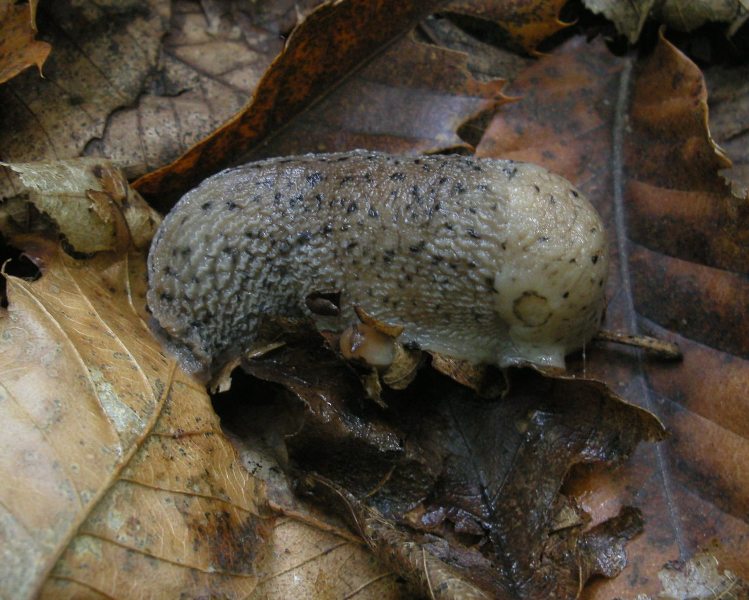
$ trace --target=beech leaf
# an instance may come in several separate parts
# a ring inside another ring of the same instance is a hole
[[[43,276],[33,283],[7,275],[9,307],[0,317],[0,409],[2,417],[0,473],[5,484],[0,487],[0,576],[3,592],[17,598],[98,593],[110,597],[174,596],[189,588],[197,595],[248,594],[256,585],[254,570],[267,528],[262,486],[245,472],[222,432],[205,391],[178,370],[173,360],[166,358],[144,323],[144,257],[102,254],[87,262],[74,261],[49,244],[25,249],[43,269]]]
[[[355,528],[388,564],[406,577],[422,594],[429,594],[429,584],[442,576],[456,583],[446,597],[459,597],[463,589],[490,597],[545,598],[574,596],[591,574],[615,575],[626,563],[620,539],[628,539],[642,528],[637,510],[596,532],[582,533],[583,518],[560,526],[560,510],[567,506],[559,491],[566,474],[574,464],[603,461],[612,463],[627,457],[639,440],[660,440],[664,429],[652,415],[616,399],[601,383],[582,380],[548,380],[534,373],[515,379],[508,396],[501,401],[478,400],[470,391],[433,373],[424,373],[405,390],[382,395],[387,407],[383,412],[367,399],[361,382],[335,354],[325,348],[321,338],[299,327],[285,328],[284,344],[267,354],[244,361],[242,368],[255,377],[286,387],[298,400],[284,396],[276,399],[274,420],[260,418],[261,406],[244,406],[224,415],[226,424],[263,421],[265,429],[275,428],[275,437],[285,440],[286,452],[294,469],[310,475],[312,484],[323,482],[322,497],[344,516],[356,513]],[[417,559],[431,564],[416,570]],[[426,547],[431,543],[443,548],[439,551]]]
[[[199,7],[196,3],[129,0],[110,4],[47,2],[40,5],[40,27],[55,49],[45,68],[44,80],[35,73],[25,73],[0,87],[0,143],[3,161],[14,162],[73,158],[82,154],[103,156],[127,168],[128,177],[137,176],[176,157],[237,111],[246,101],[266,67],[282,47],[281,34],[271,21],[266,28],[244,24],[240,14],[223,12],[211,2]],[[18,193],[11,181],[0,180],[0,199]]]
[[[494,118],[478,148],[479,154],[534,161],[565,175],[582,188],[604,217],[615,249],[609,283],[606,329],[648,333],[677,342],[684,355],[683,362],[667,365],[621,349],[597,346],[587,349],[584,363],[569,366],[607,383],[628,400],[656,413],[674,435],[665,443],[636,452],[624,475],[613,476],[594,470],[573,486],[576,495],[588,495],[590,504],[602,512],[594,520],[610,514],[611,507],[632,502],[643,509],[647,534],[629,545],[630,560],[640,575],[635,585],[622,577],[592,586],[591,598],[658,592],[657,567],[674,560],[686,560],[701,550],[711,536],[722,541],[728,568],[745,569],[747,523],[742,516],[749,487],[741,469],[747,455],[746,394],[740,389],[747,377],[747,331],[742,309],[746,304],[746,274],[749,267],[749,206],[746,198],[734,196],[720,173],[731,164],[708,132],[707,95],[700,69],[662,37],[651,55],[643,59],[613,56],[602,44],[572,40],[519,76],[508,93],[523,96],[523,101],[505,106]]]
[[[530,3],[522,9],[513,1],[495,3],[436,0],[414,3],[360,0],[323,3],[294,30],[282,52],[263,76],[250,103],[223,127],[199,143],[172,164],[138,179],[135,188],[167,209],[183,194],[205,177],[227,167],[262,157],[359,148],[430,152],[468,147],[457,133],[461,125],[507,100],[501,96],[502,81],[479,82],[470,74],[464,54],[417,42],[408,33],[431,12],[442,9],[498,22],[525,48],[532,50],[542,37],[564,26],[557,18],[560,3]],[[296,132],[295,136],[285,135],[290,128]]]

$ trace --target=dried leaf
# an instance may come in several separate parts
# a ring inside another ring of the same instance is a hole
[[[682,31],[691,31],[709,22],[724,22],[730,24],[729,32],[736,32],[749,16],[749,7],[744,0],[663,0],[656,8],[657,19],[675,29]]]
[[[258,566],[259,582],[257,588],[250,598],[254,600],[285,600],[291,598],[353,598],[364,600],[400,600],[405,597],[404,588],[397,573],[384,567],[363,544],[343,538],[296,519],[287,518],[278,520],[268,540],[273,552]]]
[[[5,162],[25,162],[76,157],[83,153],[89,143],[104,134],[108,117],[118,108],[132,104],[142,91],[144,82],[157,63],[160,40],[168,23],[168,4],[160,0],[129,0],[112,3],[43,2],[39,11],[39,21],[53,23],[54,35],[50,37],[55,50],[45,65],[45,79],[29,71],[0,86],[0,145]],[[19,193],[4,177],[0,186],[0,199]]]
[[[31,0],[29,4],[14,4],[10,2],[5,6],[0,2],[0,58],[0,84],[11,79],[26,69],[35,65],[41,74],[43,65],[51,50],[50,44],[35,39],[36,34],[35,13],[38,0]]]
[[[4,509],[0,534],[0,577],[3,593],[15,598],[100,594],[117,598],[174,597],[189,589],[196,595],[247,595],[257,584],[254,572],[265,529],[263,487],[243,470],[232,448],[224,438],[205,392],[164,356],[144,322],[144,257],[100,255],[92,261],[77,262],[48,245],[25,248],[43,268],[44,275],[34,283],[8,276],[9,306],[0,319],[0,390],[0,408],[3,416],[0,503]]]
[[[679,600],[683,598],[688,598],[698,600],[710,600],[722,598],[729,599],[739,599],[749,596],[749,586],[738,578],[729,570],[719,571],[719,561],[713,556],[706,553],[700,553],[684,563],[667,565],[660,571],[659,576],[664,590],[657,597],[664,600]]]
[[[265,21],[257,21],[253,12],[247,15],[241,11],[246,3],[203,2],[173,2],[169,34],[163,41],[158,69],[151,79],[143,81],[143,91],[135,104],[116,111],[108,117],[103,135],[88,146],[86,150],[128,165],[128,177],[135,177],[173,160],[239,110],[247,101],[264,71],[284,45],[275,19],[286,17],[264,13]],[[247,11],[259,10],[257,2],[247,5]]]
[[[577,181],[594,200],[618,236],[615,270],[610,289],[609,323],[618,329],[644,329],[680,342],[686,353],[683,366],[652,363],[635,352],[588,347],[581,369],[605,379],[625,396],[658,412],[675,433],[668,442],[639,449],[630,463],[615,468],[578,467],[543,515],[549,540],[542,551],[557,589],[579,591],[580,580],[593,573],[614,574],[623,562],[622,538],[632,534],[624,511],[621,522],[609,519],[629,502],[645,511],[646,533],[627,546],[633,565],[627,577],[594,582],[586,593],[589,598],[632,597],[634,593],[660,591],[657,573],[664,562],[689,556],[713,537],[722,546],[721,567],[746,578],[749,532],[745,517],[747,444],[746,365],[743,316],[737,308],[745,294],[745,204],[732,197],[715,171],[725,165],[705,129],[705,97],[698,71],[677,53],[653,58],[611,56],[601,44],[587,45],[575,39],[523,72],[515,87],[524,96],[517,104],[505,106],[481,145],[482,152],[530,159],[548,165]],[[421,401],[413,408],[394,403],[390,412],[371,407],[361,395],[358,378],[345,367],[343,374],[314,353],[320,372],[303,374],[313,382],[305,404],[281,394],[292,418],[285,430],[293,458],[305,469],[317,464],[351,488],[385,519],[402,514],[402,520],[387,530],[430,538],[429,553],[454,569],[485,566],[486,560],[464,544],[486,534],[476,508],[491,506],[474,493],[468,505],[443,511],[435,500],[422,498],[442,473],[439,451],[441,440],[422,451],[418,443],[445,430],[428,431],[444,404]],[[393,99],[360,109],[368,129],[358,139],[349,113],[358,109],[351,101],[352,90],[370,90],[354,75],[320,101],[326,112],[304,111],[284,128],[272,124],[273,142],[282,151],[330,137],[330,150],[340,143],[372,144],[384,134],[382,149],[409,151],[435,149],[433,141],[447,131],[451,143],[466,144],[454,131],[465,135],[468,114],[497,100],[498,84],[486,85],[464,104],[463,83],[477,84],[467,74],[465,57],[439,51],[424,70],[422,96],[444,102],[434,118],[421,109],[414,85],[398,96],[405,65],[422,66],[401,60],[394,44],[387,60],[398,63],[393,77],[377,80]],[[290,542],[298,549],[317,542],[323,550],[309,564],[296,557],[265,572],[276,576],[260,587],[259,594],[272,593],[276,580],[309,572],[323,583],[315,591],[353,593],[366,577],[347,580],[343,589],[327,586],[325,557],[336,554],[338,541],[309,533],[310,539]],[[158,574],[158,582],[175,580],[172,596],[210,577],[157,562],[172,572]],[[95,556],[119,567],[131,565],[138,552],[108,546]],[[418,123],[416,141],[403,137],[401,120],[389,131],[383,129],[405,104],[410,109],[404,124]],[[90,536],[78,536],[70,547],[99,552],[99,529]],[[37,564],[18,553],[3,557],[5,567],[15,572]],[[438,88],[442,65],[458,66],[455,88]],[[460,418],[446,421],[480,428],[457,401]],[[86,581],[113,596],[115,590],[93,576]],[[593,515],[590,525],[575,508],[574,497]],[[371,573],[391,582],[392,571],[374,569]],[[95,592],[70,581],[66,591]],[[398,555],[406,561],[425,554],[416,550]],[[256,362],[276,360],[278,347]],[[464,462],[490,453],[465,452]],[[134,584],[122,568],[120,586]],[[413,48],[415,38],[402,37],[403,48]],[[329,378],[340,378],[340,388],[328,389]],[[221,31],[221,19],[213,19],[208,8],[209,21]],[[235,588],[225,578],[220,594]],[[325,116],[318,130],[311,116]],[[236,585],[255,585],[251,576]],[[134,594],[148,591],[149,579]],[[438,489],[453,489],[454,479]],[[481,136],[477,126],[469,143]],[[70,129],[70,117],[58,120]],[[580,535],[581,527],[590,527],[589,535]],[[34,74],[25,73],[10,85]]]
[[[522,74],[508,93],[524,96],[522,101],[505,107],[495,118],[478,148],[480,154],[530,160],[564,174],[583,189],[606,220],[614,251],[608,293],[606,329],[647,333],[677,342],[685,357],[681,364],[669,364],[645,359],[636,351],[595,346],[589,349],[575,368],[608,383],[629,400],[657,413],[674,435],[656,449],[644,447],[623,470],[614,475],[599,469],[588,470],[569,490],[592,510],[594,522],[607,518],[623,503],[643,508],[647,533],[627,547],[637,580],[621,578],[592,584],[589,598],[627,597],[637,593],[657,593],[659,566],[697,551],[711,538],[719,539],[732,570],[743,577],[747,572],[749,526],[743,517],[749,483],[740,465],[749,461],[747,404],[742,382],[749,378],[745,319],[740,307],[745,306],[749,215],[746,199],[734,197],[718,172],[729,164],[708,133],[706,93],[699,69],[663,39],[648,60],[614,56],[600,44],[572,40]]]
[[[466,58],[463,54],[416,41],[413,36],[407,34],[299,117],[291,131],[281,131],[258,150],[258,156],[291,155],[314,151],[348,150],[363,147],[401,153],[412,152],[432,153],[447,150],[469,149],[469,145],[457,134],[465,123],[507,101],[501,92],[505,81],[478,82],[469,72]]]
[[[24,161],[74,157],[83,154],[105,156],[126,168],[129,177],[137,176],[178,156],[238,110],[246,101],[265,69],[284,44],[280,36],[298,18],[293,6],[286,6],[283,16],[274,14],[275,6],[260,24],[251,22],[258,4],[234,3],[228,6],[213,2],[196,3],[183,0],[175,2],[130,0],[107,5],[80,4],[75,6],[68,0],[41,4],[41,21],[52,25],[44,30],[56,49],[45,69],[46,81],[26,74],[0,89],[0,99],[5,109],[0,116],[0,143],[5,161]],[[1,181],[0,198],[18,193],[8,181]],[[275,19],[287,21],[281,28]]]
[[[375,510],[365,505],[352,495],[328,480],[317,476],[312,476],[308,484],[325,486],[343,502],[345,511],[349,513],[362,537],[376,554],[392,565],[395,571],[401,574],[409,580],[415,593],[439,600],[457,598],[468,600],[488,600],[491,596],[465,579],[458,571],[429,551],[425,543],[417,543],[407,534],[399,530],[386,520]]]
[[[443,10],[447,12],[468,15],[475,18],[479,18],[497,23],[509,38],[509,45],[519,47],[528,52],[535,52],[536,46],[544,40],[569,25],[560,21],[558,15],[566,0],[534,0],[528,1],[504,0],[500,2],[491,1],[452,0]]]
[[[376,4],[355,1],[330,3],[321,6],[308,17],[289,39],[283,53],[276,60],[261,81],[251,103],[220,130],[194,147],[174,164],[150,174],[136,182],[136,187],[146,195],[177,194],[191,188],[199,181],[229,163],[229,151],[244,157],[250,148],[281,123],[285,124],[320,97],[380,47],[405,33],[441,2],[429,2],[417,8],[407,3],[383,2]]]
[[[338,598],[354,597],[366,600],[398,600],[404,597],[404,586],[398,574],[385,566],[367,549],[362,540],[350,532],[347,526],[328,511],[324,511],[293,492],[275,456],[277,450],[283,455],[283,443],[274,437],[275,425],[284,420],[283,411],[276,410],[279,405],[266,396],[261,401],[264,407],[261,419],[244,419],[242,407],[230,398],[218,397],[217,402],[225,418],[230,420],[235,431],[242,434],[230,438],[248,471],[265,482],[270,506],[282,516],[276,520],[268,540],[269,550],[258,565],[259,584],[251,597],[259,599],[323,597]],[[245,377],[240,383],[248,383]]]
[[[636,0],[624,2],[617,0],[583,0],[583,4],[592,12],[601,14],[613,22],[620,34],[625,35],[631,43],[635,43],[638,39],[645,23],[651,11],[661,0]]]
[[[68,161],[10,164],[9,168],[19,174],[22,187],[28,191],[29,199],[38,211],[48,216],[74,252],[85,254],[108,250],[124,252],[131,243],[136,249],[145,249],[149,244],[161,219],[128,184],[124,176],[107,161],[102,159],[77,159]],[[0,229],[7,236],[12,236],[12,231],[10,227]]]
[[[283,52],[264,76],[251,103],[220,130],[193,148],[178,161],[137,181],[136,188],[145,195],[174,200],[206,176],[226,166],[264,156],[367,146],[428,151],[465,145],[454,131],[466,118],[494,106],[500,99],[499,84],[480,84],[469,77],[463,56],[416,43],[403,36],[420,20],[445,1],[411,3],[384,1],[350,0],[322,5],[295,30]],[[416,90],[432,90],[429,100],[413,101]],[[381,56],[362,69],[362,65],[377,55]],[[404,76],[411,82],[410,87],[403,87]],[[439,75],[435,76],[434,65],[440,65]],[[293,124],[295,135],[287,135]]]
[[[617,0],[584,0],[584,5],[593,12],[602,14],[613,22],[619,32],[627,37],[631,43],[635,43],[638,39],[645,23],[649,17],[680,31],[691,31],[709,22],[730,22],[729,32],[735,33],[749,15],[749,7],[741,0],[631,0],[624,2]]]
[[[732,159],[733,167],[721,172],[732,184],[734,195],[741,197],[749,197],[749,144],[747,140],[749,132],[749,65],[737,65],[735,66],[717,66],[704,71],[707,86],[709,90],[710,124],[711,133],[716,141]]]

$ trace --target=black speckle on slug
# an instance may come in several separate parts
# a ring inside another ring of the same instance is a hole
[[[561,366],[565,354],[581,347],[597,330],[603,308],[607,263],[606,243],[600,219],[588,202],[563,179],[538,166],[510,161],[454,156],[399,157],[356,150],[348,153],[270,159],[221,172],[188,193],[165,219],[153,241],[149,257],[149,305],[155,319],[188,369],[207,376],[252,344],[261,317],[266,314],[292,318],[313,314],[325,320],[325,327],[343,329],[356,321],[354,306],[358,305],[377,320],[404,326],[403,342],[471,361],[507,365],[523,361]],[[334,301],[309,295],[320,288],[340,290]]]

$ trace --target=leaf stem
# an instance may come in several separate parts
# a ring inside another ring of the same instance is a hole
[[[649,336],[636,334],[635,335],[601,329],[594,336],[594,341],[611,342],[636,347],[665,360],[681,360],[683,356],[677,344]]]

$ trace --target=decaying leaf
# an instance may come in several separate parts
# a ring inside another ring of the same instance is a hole
[[[749,586],[729,570],[721,570],[717,559],[709,553],[699,553],[688,561],[677,564],[669,564],[660,571],[659,576],[663,589],[658,595],[659,600],[679,600],[683,598],[688,598],[696,600],[739,599],[749,596]]]
[[[472,583],[455,569],[438,557],[436,552],[429,550],[429,543],[416,542],[412,537],[396,528],[375,510],[367,506],[345,490],[324,478],[315,475],[308,477],[307,486],[316,485],[343,504],[342,512],[347,513],[360,535],[377,556],[393,566],[394,571],[400,573],[409,580],[413,593],[438,600],[457,598],[469,600],[489,600],[492,596]],[[433,543],[438,539],[428,540]]]
[[[749,133],[749,65],[735,65],[711,68],[705,72],[706,83],[709,91],[710,123],[711,133],[716,141],[730,157],[733,164],[730,169],[726,169],[721,173],[732,183],[734,195],[741,197],[749,197],[749,144],[747,140]]]
[[[669,26],[680,31],[691,31],[707,23],[715,22],[722,23],[728,23],[728,32],[731,36],[742,26],[749,16],[749,7],[745,0],[664,0],[657,8],[656,14],[658,19]]]
[[[507,398],[488,402],[428,369],[404,392],[388,390],[382,407],[368,401],[358,374],[320,343],[272,344],[245,360],[247,393],[239,407],[263,434],[273,437],[280,469],[329,484],[309,488],[322,498],[321,486],[348,500],[337,505],[390,568],[373,561],[344,529],[327,516],[277,502],[272,507],[286,516],[271,533],[276,544],[270,557],[256,554],[266,523],[256,482],[236,467],[201,390],[171,370],[141,321],[121,317],[142,308],[143,267],[100,256],[87,265],[28,248],[47,271],[36,285],[10,278],[11,309],[2,316],[4,389],[0,409],[11,412],[0,469],[16,490],[0,495],[7,517],[0,521],[0,581],[30,593],[41,588],[48,595],[142,595],[148,593],[272,597],[312,595],[398,597],[401,572],[423,593],[435,595],[454,586],[512,597],[575,597],[590,575],[615,576],[629,554],[629,572],[611,581],[596,577],[583,593],[587,599],[659,593],[658,571],[664,563],[689,556],[715,538],[721,546],[721,569],[747,578],[749,549],[748,503],[747,332],[740,307],[746,304],[746,201],[732,196],[716,172],[728,164],[708,135],[703,83],[696,67],[662,41],[653,56],[613,56],[600,41],[586,44],[579,35],[532,64],[514,57],[513,104],[503,104],[495,64],[474,79],[465,56],[422,42],[446,39],[439,23],[467,23],[454,13],[499,15],[504,3],[433,3],[453,15],[407,33],[418,20],[414,10],[390,37],[361,40],[353,23],[309,21],[291,37],[288,53],[312,34],[341,40],[342,53],[325,52],[315,79],[304,90],[297,85],[310,63],[284,54],[269,72],[259,98],[217,148],[216,165],[277,153],[364,146],[399,152],[465,151],[480,139],[479,154],[538,161],[580,184],[608,221],[614,250],[608,321],[614,330],[646,331],[678,341],[685,352],[683,365],[656,364],[634,351],[592,347],[572,367],[606,381],[624,397],[657,413],[674,433],[668,441],[632,449],[639,439],[659,439],[663,430],[650,414],[613,399],[603,385],[584,381],[549,381],[531,373],[514,379]],[[259,32],[240,18],[217,18],[217,3],[173,3],[185,26],[173,42],[167,81],[154,77],[154,90],[178,95],[159,105],[140,92],[158,46],[138,36],[143,54],[113,34],[133,18],[158,37],[167,16],[164,3],[118,3],[125,11],[86,4],[69,20],[65,3],[50,3],[45,16],[74,40],[81,21],[98,25],[96,36],[82,38],[84,72],[113,73],[112,60],[100,62],[91,39],[116,39],[124,56],[145,58],[130,70],[133,86],[93,78],[51,94],[24,73],[1,89],[0,135],[39,156],[95,151],[130,156],[122,131],[137,129],[144,165],[164,161],[164,131],[182,131],[187,146],[204,124],[205,103],[191,104],[206,81],[193,73],[185,87],[177,81],[189,68],[206,66],[194,42],[211,44],[211,35],[237,36],[226,24],[239,24],[246,42],[273,46],[268,30],[282,32],[297,3],[252,3],[272,15]],[[499,26],[516,42],[559,29],[556,4],[527,2],[544,13],[530,29]],[[225,74],[207,96],[223,86],[236,98],[247,74],[241,70]],[[181,191],[204,176],[192,163],[172,183]],[[119,111],[107,122],[101,116],[141,95],[141,112]],[[487,133],[470,117],[500,107]],[[68,438],[86,442],[58,461],[57,448]],[[142,339],[154,379],[133,358]],[[319,9],[325,15],[363,4],[343,0]],[[740,147],[742,130],[728,115],[724,128]],[[401,16],[386,3],[369,2],[385,19]],[[45,69],[49,75],[71,55],[55,52]],[[480,388],[481,377],[461,370],[462,381]],[[60,96],[68,112],[44,112]],[[468,26],[456,46],[472,48]],[[205,14],[210,31],[190,29]],[[72,414],[66,409],[81,404],[91,410]],[[97,94],[106,94],[114,102],[96,104]],[[189,112],[195,125],[176,125]],[[150,124],[142,130],[132,124],[145,117]],[[237,423],[224,411],[227,427]]]
[[[11,0],[0,0],[0,84],[4,83],[29,67],[36,66],[41,74],[43,65],[51,50],[50,44],[35,39],[36,33],[35,14],[38,0],[30,0],[29,4],[16,4]]]
[[[326,0],[258,0],[250,4],[244,3],[240,1],[230,3],[233,15],[248,36],[253,32],[258,33],[263,31],[273,34],[277,39],[286,36],[317,6],[321,4]],[[253,40],[254,47],[267,41],[263,36],[258,40]],[[215,29],[215,23],[220,21],[220,17],[216,16],[212,21],[211,29]],[[222,6],[219,4],[213,7],[214,12],[220,12]]]
[[[397,571],[384,567],[365,545],[323,530],[317,526],[292,518],[280,518],[267,539],[271,550],[258,567],[258,587],[250,597],[253,600],[286,600],[290,598],[360,598],[366,600],[401,600],[407,595]]]
[[[631,0],[624,2],[617,0],[584,0],[585,6],[594,12],[600,13],[612,21],[619,32],[627,37],[631,43],[636,43],[647,19],[652,18],[679,31],[691,31],[709,22],[729,23],[728,34],[734,34],[749,16],[749,8],[744,0]]]
[[[503,0],[499,2],[487,0],[478,1],[464,0],[453,0],[442,10],[446,12],[466,15],[487,20],[498,24],[508,38],[510,46],[517,46],[528,52],[534,53],[537,45],[568,25],[559,20],[558,15],[566,0],[538,0],[526,2],[519,2]]]
[[[7,166],[18,175],[21,182],[20,187],[27,192],[29,200],[38,211],[49,218],[72,250],[84,254],[112,250],[123,253],[131,243],[134,248],[143,250],[147,248],[161,220],[160,216],[144,202],[140,195],[129,187],[122,173],[104,159],[81,159],[65,161],[11,164]],[[10,222],[6,221],[6,226],[0,231],[12,240],[14,232]],[[16,225],[15,230],[23,229],[20,225]]]
[[[612,475],[595,469],[575,485],[573,494],[585,498],[597,521],[626,502],[643,508],[647,533],[627,547],[637,580],[618,579],[591,584],[590,598],[607,598],[659,591],[659,566],[695,552],[716,537],[726,548],[730,567],[742,576],[746,569],[748,525],[743,517],[747,485],[743,467],[749,454],[746,394],[742,383],[749,377],[744,319],[740,314],[746,295],[748,208],[746,199],[734,197],[719,172],[729,164],[709,134],[705,88],[698,68],[664,39],[645,60],[614,56],[600,44],[572,40],[524,72],[507,91],[524,99],[504,107],[494,119],[478,149],[481,154],[535,161],[563,174],[581,186],[605,219],[614,250],[610,273],[606,329],[648,333],[677,342],[684,355],[684,362],[668,365],[639,356],[636,352],[597,345],[586,349],[585,358],[570,367],[607,382],[625,398],[657,413],[674,435],[656,448],[644,446],[620,474]]]
[[[411,573],[417,556],[435,563],[412,582],[428,595],[427,585],[444,567],[444,577],[459,577],[465,586],[494,598],[508,590],[522,598],[567,597],[595,573],[615,574],[624,564],[623,549],[612,541],[619,535],[629,538],[640,529],[629,521],[600,538],[583,533],[583,522],[559,528],[559,489],[571,466],[579,462],[616,461],[628,455],[640,439],[657,440],[664,434],[660,424],[649,414],[614,398],[601,383],[579,380],[548,380],[532,373],[516,381],[505,399],[491,402],[479,400],[469,390],[426,371],[404,391],[384,391],[385,410],[369,401],[357,375],[317,335],[302,328],[286,331],[284,346],[242,364],[252,376],[284,386],[293,396],[280,395],[275,404],[275,419],[263,421],[266,429],[275,428],[275,439],[284,441],[282,452],[294,469],[329,481],[328,487],[345,500],[341,513],[344,518],[352,507],[368,525],[364,538],[404,574]],[[232,420],[261,422],[255,406],[234,407],[224,424],[231,429]],[[441,553],[423,546],[428,543],[443,547]],[[394,563],[381,545],[397,553]],[[606,539],[608,543],[592,543],[592,539]]]
[[[103,135],[110,115],[117,109],[131,104],[142,93],[144,82],[156,65],[161,38],[168,24],[168,3],[161,0],[127,0],[111,3],[42,2],[39,7],[38,23],[52,23],[50,37],[54,50],[45,64],[45,78],[29,70],[0,86],[0,136],[1,160],[8,162],[23,162],[71,158],[82,155],[91,141]],[[4,177],[0,179],[0,199],[20,193],[12,185],[12,181]]]
[[[218,131],[195,146],[173,164],[149,174],[136,182],[136,189],[145,195],[171,198],[172,202],[207,176],[231,164],[246,162],[250,149],[326,94],[338,83],[385,45],[399,38],[444,1],[436,0],[418,3],[406,3],[389,0],[373,3],[366,0],[351,0],[347,2],[326,3],[317,8],[289,38],[284,50],[262,78],[249,105]]]
[[[101,139],[93,139],[86,152],[98,154],[128,166],[128,177],[136,177],[173,160],[239,110],[247,101],[264,71],[283,46],[282,34],[287,33],[297,15],[287,6],[280,15],[275,13],[276,6],[269,6],[270,13],[263,11],[262,3],[184,2],[172,2],[169,33],[163,40],[157,71],[143,83],[144,89],[135,106],[128,106],[116,111],[109,117]],[[280,31],[278,19],[286,23]]]
[[[348,2],[328,2],[317,8],[292,34],[284,50],[264,76],[248,106],[218,131],[192,148],[177,161],[136,181],[137,190],[168,209],[177,197],[220,168],[263,157],[366,147],[376,149],[431,152],[468,147],[456,132],[467,121],[507,100],[501,96],[502,81],[482,83],[470,77],[463,54],[415,42],[407,33],[422,19],[437,9],[498,22],[518,44],[530,51],[541,39],[564,26],[557,18],[560,3],[535,3],[519,7],[516,2],[494,3],[437,0],[415,3],[384,1],[352,0]],[[281,133],[293,127],[298,134],[290,137]]]
[[[0,488],[0,579],[3,593],[15,598],[101,595],[121,598],[176,597],[188,588],[197,596],[247,595],[256,585],[255,571],[267,525],[263,487],[244,470],[222,432],[205,391],[176,368],[174,361],[164,356],[145,323],[143,257],[101,254],[89,262],[74,261],[52,246],[26,246],[26,252],[42,266],[43,276],[34,283],[8,276],[9,307],[0,317],[0,409],[2,415],[0,472],[4,483]]]
[[[241,407],[230,401],[231,405],[222,403],[235,430],[242,433],[230,437],[247,470],[266,484],[269,504],[274,511],[280,514],[268,536],[268,550],[258,564],[258,585],[250,598],[260,600],[299,598],[360,598],[366,600],[400,600],[407,596],[403,580],[397,571],[387,568],[369,549],[362,540],[328,510],[313,504],[293,492],[280,464],[273,457],[272,446],[283,446],[282,442],[271,440],[274,428],[267,425],[283,419],[274,409],[274,402],[264,403],[266,410],[261,420],[243,420]]]

